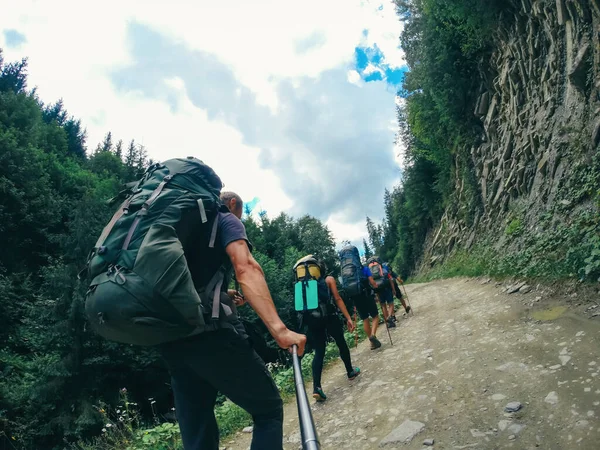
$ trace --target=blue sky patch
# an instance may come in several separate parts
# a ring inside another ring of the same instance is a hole
[[[249,214],[253,211],[256,206],[260,201],[260,198],[256,197],[253,198],[253,199],[244,203],[244,210],[245,214]]]
[[[26,36],[18,31],[13,29],[3,30],[4,37],[8,48],[18,48],[19,46],[27,41]]]
[[[378,81],[384,80],[383,79],[383,77],[381,73],[382,72],[376,71],[374,72],[373,72],[363,78],[365,82]]]
[[[400,85],[404,80],[405,74],[408,70],[408,66],[403,66],[399,68],[393,68],[387,67],[385,70],[386,78],[389,84],[396,85]]]
[[[364,71],[368,65],[369,61],[369,59],[364,48],[356,47],[355,50],[355,62],[356,68],[358,72]]]
[[[355,47],[354,57],[355,61],[355,68],[365,82],[381,81],[385,81],[392,86],[400,86],[403,82],[405,73],[409,69],[405,66],[399,67],[391,67],[385,61],[385,56],[376,43],[371,47]],[[369,65],[380,70],[366,70]],[[368,30],[363,30],[363,34],[366,38],[368,34]]]

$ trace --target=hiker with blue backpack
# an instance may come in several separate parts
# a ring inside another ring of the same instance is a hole
[[[157,347],[168,367],[175,399],[176,413],[185,450],[217,450],[219,446],[219,431],[214,413],[215,402],[219,391],[253,416],[254,428],[251,449],[283,449],[283,404],[277,388],[264,363],[249,344],[237,313],[237,305],[246,300],[256,312],[280,347],[291,350],[296,347],[301,356],[307,338],[288,329],[277,313],[261,268],[253,257],[244,226],[240,220],[242,208],[241,201],[230,211],[220,198],[223,183],[211,168],[195,157],[173,159],[150,166],[139,181],[128,186],[116,199],[123,201],[91,250],[85,270],[92,280],[86,296],[85,311],[92,329],[106,339],[122,343]],[[227,290],[233,271],[245,295]]]
[[[378,308],[375,302],[373,291],[377,285],[368,266],[364,266],[361,262],[358,250],[354,245],[347,245],[340,250],[339,255],[341,270],[341,283],[347,298],[355,307],[358,312],[360,318],[363,322],[363,328],[370,341],[372,350],[380,348],[382,344],[377,338],[376,335],[379,322]]]
[[[313,255],[307,255],[296,262],[293,268],[295,280],[295,293],[294,302],[298,317],[300,330],[307,328],[308,344],[315,349],[315,353],[312,364],[313,386],[313,398],[320,403],[328,398],[322,390],[321,379],[328,335],[333,338],[339,350],[340,356],[345,366],[348,380],[354,380],[360,373],[360,368],[352,366],[350,352],[344,336],[343,326],[338,315],[338,310],[343,314],[347,327],[350,332],[354,331],[354,324],[340,295],[334,277],[327,274],[327,267],[324,261],[317,258]]]

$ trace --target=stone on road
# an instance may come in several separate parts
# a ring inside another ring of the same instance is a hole
[[[518,411],[522,408],[522,404],[519,402],[510,402],[505,406],[504,411],[508,413],[513,413]]]
[[[379,445],[382,447],[388,444],[408,443],[418,434],[425,428],[425,424],[417,421],[405,420],[400,426],[395,429],[382,440]]]

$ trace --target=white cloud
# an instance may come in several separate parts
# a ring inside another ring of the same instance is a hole
[[[348,82],[361,86],[362,82],[351,67],[355,45],[376,45],[384,52],[387,64],[398,66],[403,64],[402,53],[397,47],[400,26],[391,1],[383,1],[383,11],[377,10],[381,3],[362,0],[306,0],[300,4],[284,0],[229,1],[225,2],[177,0],[167,2],[155,0],[122,1],[112,0],[83,6],[82,2],[73,0],[46,2],[34,0],[0,0],[0,30],[13,28],[26,36],[27,41],[17,49],[4,49],[6,60],[29,57],[30,87],[37,86],[39,96],[47,103],[62,98],[69,112],[82,120],[88,131],[88,147],[93,148],[110,129],[115,139],[135,139],[146,146],[152,158],[159,159],[179,155],[210,155],[207,160],[222,177],[228,189],[236,190],[245,198],[260,197],[262,207],[272,214],[290,209],[294,202],[283,193],[280,180],[277,173],[259,166],[259,149],[244,144],[240,131],[218,119],[209,119],[206,111],[195,106],[186,95],[188,87],[180,77],[165,79],[161,98],[151,98],[135,91],[117,92],[107,77],[112,70],[132,62],[127,34],[128,23],[135,21],[152,27],[191,48],[211,53],[230,66],[238,81],[256,94],[256,101],[276,110],[280,106],[276,92],[276,80],[291,78],[291,86],[299,87],[296,77],[315,77],[342,64],[348,65]],[[346,223],[342,217],[328,222],[337,238],[358,236],[365,231],[362,223]],[[299,42],[306,42],[317,35],[317,44],[298,53]],[[380,105],[390,110],[390,121],[394,120],[393,93],[388,104]],[[339,114],[334,105],[323,105],[331,115]],[[366,39],[362,33],[364,29],[370,30]],[[0,33],[0,46],[5,47]]]
[[[361,84],[361,79],[362,81],[360,74],[355,70],[349,70],[347,73],[347,79],[349,83],[355,84],[360,86]]]

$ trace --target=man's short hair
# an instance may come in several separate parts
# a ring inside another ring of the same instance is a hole
[[[241,205],[243,204],[243,201],[239,195],[233,192],[229,191],[225,191],[220,194],[220,198],[222,202],[226,205],[228,205],[229,204],[231,200],[235,198],[237,203]]]

